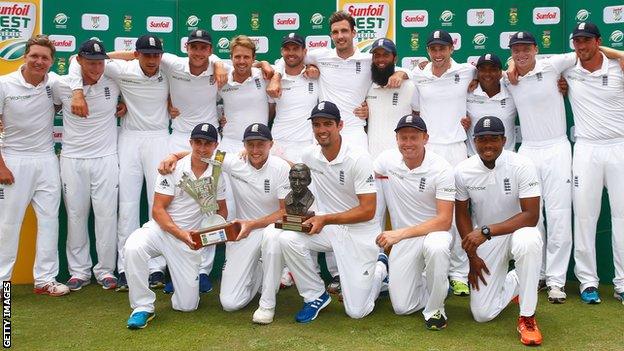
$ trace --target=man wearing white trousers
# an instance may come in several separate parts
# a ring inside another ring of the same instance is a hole
[[[53,296],[61,296],[69,293],[68,287],[55,281],[59,269],[58,246],[58,212],[61,195],[58,159],[55,154],[52,135],[54,115],[52,83],[58,76],[47,73],[54,60],[55,49],[54,44],[45,36],[36,35],[27,41],[25,48],[24,63],[17,71],[0,77],[0,119],[4,127],[0,141],[0,281],[10,281],[17,255],[20,231],[26,208],[32,203],[37,219],[36,252],[33,270],[35,293]]]
[[[283,265],[282,257],[278,239],[279,231],[274,229],[273,225],[284,213],[284,200],[290,189],[289,180],[290,165],[279,157],[270,155],[273,139],[270,129],[265,124],[253,123],[246,128],[243,135],[243,141],[246,154],[246,160],[241,159],[238,154],[227,154],[222,165],[223,172],[231,177],[234,198],[238,215],[236,221],[241,224],[241,231],[236,241],[226,243],[225,264],[222,274],[220,300],[224,310],[235,311],[245,307],[255,296],[261,289],[260,305],[253,315],[253,323],[268,324],[272,322],[275,311],[276,295],[280,285],[280,275]],[[163,173],[169,173],[175,166],[177,157],[185,154],[181,153],[165,159],[159,170]]]
[[[448,162],[431,151],[426,151],[425,147],[428,137],[426,123],[419,117],[410,114],[401,118],[395,127],[397,148],[382,152],[373,163],[376,175],[386,177],[386,197],[390,214],[393,230],[382,232],[377,238],[377,244],[385,249],[392,248],[389,258],[389,293],[394,311],[398,314],[410,314],[422,308],[426,326],[429,330],[440,330],[446,327],[448,318],[445,312],[444,303],[449,285],[447,277],[450,264],[450,250],[452,238],[449,232],[453,218],[453,209],[455,198],[455,185],[453,169]]]
[[[137,60],[132,61],[114,60],[106,60],[105,75],[113,79],[119,86],[128,111],[122,120],[118,143],[119,170],[118,260],[117,267],[120,274],[117,290],[126,291],[123,247],[129,235],[140,226],[140,197],[144,178],[145,179],[149,209],[151,214],[154,192],[154,184],[157,174],[158,163],[168,154],[169,120],[167,101],[169,94],[169,86],[167,76],[160,70],[160,62],[163,51],[160,39],[153,35],[145,35],[137,38],[135,56]],[[76,96],[71,110],[77,115],[87,116],[88,108],[82,95],[83,82],[79,67],[73,61],[70,65],[70,74],[73,78],[72,87]],[[150,262],[151,287],[164,287],[164,274],[165,264],[163,259],[159,258]]]
[[[379,247],[375,245],[375,239],[379,232],[378,224],[375,220],[375,182],[370,156],[341,140],[340,131],[343,126],[339,109],[332,102],[322,101],[313,109],[310,117],[314,134],[319,145],[315,145],[306,150],[301,160],[310,168],[317,203],[318,213],[304,223],[312,225],[309,233],[282,231],[279,236],[283,255],[287,265],[292,271],[298,291],[304,300],[304,306],[296,315],[296,322],[306,323],[315,319],[321,309],[327,306],[331,300],[322,280],[316,272],[310,250],[321,252],[334,251],[341,280],[341,287],[346,314],[353,318],[362,318],[372,312],[383,282],[387,275],[387,256],[379,253]]]
[[[60,167],[64,198],[68,218],[67,241],[67,253],[68,267],[71,277],[66,284],[73,292],[90,283],[92,262],[90,255],[88,220],[91,204],[94,212],[96,248],[98,262],[92,269],[97,281],[105,289],[116,289],[118,280],[114,277],[117,255],[117,209],[119,173],[117,153],[117,120],[115,116],[120,91],[116,83],[111,79],[103,75],[105,65],[104,60],[109,58],[102,43],[97,40],[88,40],[83,43],[78,52],[77,60],[81,67],[83,85],[83,93],[90,108],[90,115],[86,118],[74,115],[71,110],[72,90],[68,82],[68,76],[61,77],[52,88],[56,105],[62,105],[64,132],[60,163]]]
[[[206,217],[196,200],[180,186],[181,179],[188,177],[192,181],[203,178],[208,180],[216,189],[215,199],[218,206],[217,214],[227,217],[227,210],[225,200],[225,186],[221,176],[217,185],[213,168],[206,160],[211,158],[217,146],[217,129],[209,123],[203,123],[196,126],[191,133],[190,138],[192,153],[183,158],[174,172],[168,175],[158,175],[156,180],[153,211],[153,219],[131,234],[124,247],[130,303],[133,311],[127,322],[127,328],[132,329],[144,328],[155,315],[154,311],[155,293],[149,289],[148,282],[149,269],[148,260],[155,257],[164,256],[176,289],[172,297],[172,308],[181,311],[192,311],[198,308],[199,301],[198,277],[201,260],[201,250],[193,250],[194,244],[191,235],[192,231],[201,227]]]
[[[471,286],[470,306],[474,319],[479,322],[486,322],[496,317],[515,297],[519,297],[520,313],[517,326],[521,342],[526,345],[539,345],[543,341],[535,317],[538,293],[537,288],[542,256],[542,241],[540,233],[536,226],[539,218],[540,204],[540,183],[535,167],[528,158],[503,149],[506,140],[504,124],[499,118],[486,116],[478,120],[473,132],[477,154],[462,162],[455,169],[456,199],[456,221],[458,230],[462,238],[462,245],[469,259],[470,268],[468,279]],[[515,269],[509,272],[509,262],[515,259]]]
[[[421,71],[417,66],[413,71],[413,81],[417,88],[415,93],[420,115],[427,124],[429,137],[427,149],[434,152],[448,161],[453,167],[467,158],[466,133],[460,121],[466,116],[468,87],[475,76],[476,68],[472,65],[467,63],[459,64],[453,60],[454,44],[453,40],[449,33],[443,30],[435,30],[430,35],[427,42],[427,52],[431,61]],[[453,245],[451,251],[451,265],[449,273],[450,284],[454,294],[460,296],[467,296],[470,292],[467,284],[468,264],[467,258],[461,247],[459,237],[454,226],[451,230],[453,237]]]
[[[601,37],[598,27],[594,23],[582,22],[577,25],[572,34],[573,45],[579,60],[575,66],[565,71],[564,76],[569,86],[568,95],[574,116],[576,144],[574,145],[573,168],[574,244],[575,273],[580,283],[581,298],[583,302],[593,304],[601,302],[597,289],[599,282],[597,271],[595,241],[597,220],[600,212],[603,186],[608,188],[611,211],[612,243],[615,270],[614,285],[616,299],[623,301],[624,297],[624,196],[624,185],[621,178],[624,173],[624,108],[624,78],[622,68],[617,60],[609,59],[600,51]]]

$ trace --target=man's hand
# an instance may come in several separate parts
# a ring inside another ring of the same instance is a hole
[[[320,71],[316,65],[306,65],[305,69],[303,73],[304,77],[308,78],[309,79],[318,79],[320,76]]]
[[[561,94],[565,96],[566,95],[567,95],[569,87],[567,82],[565,78],[562,76],[561,75],[557,83],[558,89]]]
[[[84,97],[84,94],[82,90],[74,90],[72,94],[71,107],[71,112],[75,115],[81,117],[87,117],[89,113],[88,106]]]
[[[309,224],[313,225],[309,233],[310,235],[317,234],[323,229],[326,224],[325,216],[321,215],[316,215],[303,222],[303,224]]]
[[[385,250],[389,249],[391,246],[397,243],[402,240],[402,236],[399,231],[395,230],[390,230],[392,231],[385,231],[378,235],[376,239],[376,243],[377,245]]]
[[[168,108],[169,115],[170,115],[172,119],[174,119],[180,115],[180,113],[179,109],[173,106],[174,105],[169,105]]]
[[[508,68],[505,72],[505,75],[506,73],[508,79],[512,85],[517,85],[519,81],[519,76],[518,72],[515,67],[514,61],[510,60],[508,63]]]
[[[10,185],[14,183],[15,181],[14,177],[11,171],[5,166],[0,166],[0,184],[5,185]],[[4,209],[7,210],[9,209]]]
[[[460,121],[461,124],[463,128],[467,131],[470,129],[471,125],[471,118],[468,116],[464,116]]]
[[[620,58],[619,61],[620,66],[623,71],[624,71],[624,58]]]
[[[220,117],[218,121],[219,125],[219,128],[223,128],[227,123],[227,119],[226,116],[221,116],[223,117]]]
[[[353,112],[355,116],[363,120],[366,120],[369,116],[369,111],[368,106],[366,101],[363,101],[359,107],[355,108]]]
[[[417,67],[421,70],[422,70],[426,67],[429,62],[428,60],[424,59],[425,60],[421,60],[418,64]]]
[[[274,70],[272,66],[266,61],[260,61],[260,67],[262,71],[263,77],[266,80],[271,80],[274,74]]]
[[[124,117],[127,112],[127,108],[126,104],[122,102],[118,102],[116,109],[115,116],[119,118]]]
[[[237,219],[232,222],[236,222],[241,225],[241,229],[235,241],[239,241],[248,237],[250,233],[253,229],[255,229],[253,221],[245,220],[239,220]]]
[[[476,255],[476,251],[479,246],[488,239],[481,233],[481,229],[476,229],[471,232],[464,237],[462,241],[462,247],[470,257],[471,253],[472,254]]]
[[[469,84],[467,91],[470,93],[471,93],[478,87],[479,83],[480,82],[476,79],[473,79]]]
[[[176,155],[172,154],[169,154],[166,158],[159,163],[158,167],[158,171],[161,175],[165,175],[170,174],[175,170],[178,159]]]
[[[194,231],[186,231],[182,230],[181,232],[174,236],[186,244],[192,249],[195,250],[195,244],[193,240],[192,239],[192,234],[196,233]]]
[[[468,281],[471,287],[479,291],[479,279],[485,285],[487,286],[487,283],[483,274],[483,271],[490,276],[490,272],[484,262],[479,256],[475,255],[473,256],[469,256],[469,264],[470,268],[468,276]]]
[[[282,92],[281,87],[281,79],[277,76],[279,75],[274,75],[274,76],[271,80],[267,86],[266,92],[270,97],[275,99],[280,97]]]
[[[227,83],[228,79],[228,74],[227,70],[223,64],[215,64],[214,67],[214,78],[217,85],[217,88],[220,89]]]
[[[389,77],[387,85],[386,84],[385,88],[395,89],[393,88],[400,88],[400,87],[403,82],[403,80],[407,79],[408,77],[406,73],[402,71],[396,71]]]

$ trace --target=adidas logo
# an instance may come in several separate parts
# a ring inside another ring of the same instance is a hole
[[[164,187],[168,187],[170,186],[168,181],[166,179],[162,179],[164,180],[160,183],[160,186]]]

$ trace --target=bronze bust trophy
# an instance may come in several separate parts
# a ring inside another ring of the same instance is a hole
[[[282,220],[275,223],[275,227],[283,229],[304,232],[309,232],[312,226],[301,224],[314,215],[314,212],[309,210],[314,201],[314,197],[312,193],[308,188],[311,182],[311,176],[309,167],[302,163],[297,163],[292,166],[289,175],[289,179],[291,192],[286,195],[285,202],[286,215],[284,215]]]

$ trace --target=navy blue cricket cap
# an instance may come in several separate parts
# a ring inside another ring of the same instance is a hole
[[[217,141],[217,130],[212,124],[206,123],[200,123],[194,127],[191,133],[190,139],[204,139],[210,141]]]
[[[411,113],[402,117],[397,124],[396,128],[393,130],[396,132],[403,128],[409,127],[417,129],[422,131],[427,132],[426,124],[422,118],[418,116],[413,116]]]
[[[283,47],[287,44],[289,43],[293,43],[298,45],[304,48],[306,47],[305,40],[299,35],[293,32],[292,32],[283,37],[282,40],[281,47]]]
[[[376,39],[373,43],[370,52],[373,53],[377,48],[381,48],[395,55],[397,54],[397,51],[395,43],[391,40],[387,38],[382,38],[380,39]]]
[[[435,44],[439,44],[449,46],[453,46],[453,40],[451,36],[447,31],[441,30],[434,30],[430,35],[427,41],[427,46],[430,46]]]
[[[100,41],[94,39],[90,39],[82,43],[79,49],[78,54],[80,56],[90,60],[98,60],[109,59],[109,57],[106,53],[105,49],[103,45]]]
[[[153,35],[143,35],[137,39],[136,44],[136,51],[146,54],[154,54],[163,53],[162,43],[160,39]]]
[[[473,131],[473,136],[475,137],[487,135],[505,135],[505,128],[503,123],[498,117],[492,116],[486,116],[479,119],[476,124]]]
[[[273,140],[269,127],[261,123],[253,123],[245,129],[243,137],[243,141],[256,140],[266,140],[270,141]]]
[[[601,37],[600,32],[598,28],[594,23],[588,22],[582,22],[577,24],[577,25],[574,29],[572,34],[572,38],[581,37],[586,37],[599,38]]]
[[[333,119],[340,121],[341,118],[339,109],[334,103],[327,101],[321,101],[314,107],[309,118],[307,119],[312,119],[317,117],[321,117]]]
[[[536,41],[533,35],[529,32],[516,32],[510,37],[509,46],[510,47],[516,44],[530,44],[537,45]]]
[[[212,45],[212,38],[210,34],[205,30],[201,29],[196,29],[191,32],[188,37],[187,43],[200,42]]]
[[[500,59],[497,55],[489,53],[483,55],[478,58],[476,66],[477,68],[484,64],[490,64],[500,69],[502,69],[502,63]]]

